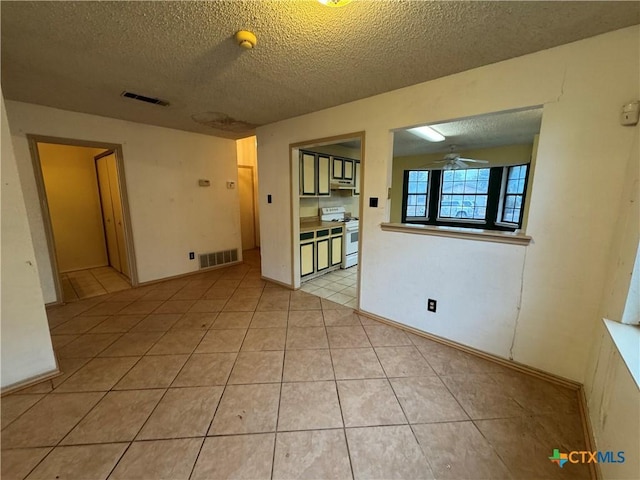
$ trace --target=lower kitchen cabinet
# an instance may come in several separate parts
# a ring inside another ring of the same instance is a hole
[[[342,255],[343,239],[342,228],[332,228],[331,247],[331,266],[341,265],[342,261]],[[339,231],[339,234],[335,234],[333,233]]]
[[[333,227],[331,228],[322,228],[315,231],[305,232],[300,234],[300,276],[312,278],[318,274],[333,270],[340,267],[342,262],[343,239],[344,227]]]
[[[329,254],[330,248],[329,238],[325,238],[317,241],[316,245],[317,249],[317,264],[316,262],[318,272],[325,270],[330,267],[330,258]]]
[[[309,275],[315,272],[315,236],[314,231],[300,234],[301,245],[300,243],[300,255],[301,277]]]

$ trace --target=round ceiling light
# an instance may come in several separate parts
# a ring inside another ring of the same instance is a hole
[[[257,42],[256,36],[252,32],[244,30],[236,32],[235,36],[236,42],[237,40],[239,46],[246,49],[250,49],[254,48]]]
[[[317,0],[324,5],[332,7],[341,7],[346,5],[350,3],[352,0]]]

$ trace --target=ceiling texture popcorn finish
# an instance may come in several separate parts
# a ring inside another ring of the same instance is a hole
[[[203,1],[199,2],[1,2],[2,88],[8,99],[236,139],[253,133],[253,126],[267,124],[599,34],[639,23],[640,9],[638,2],[475,2],[389,1],[355,0],[341,8],[328,8],[315,0]],[[119,96],[124,89],[170,102],[168,109],[131,101]],[[192,119],[213,111],[228,122],[247,128],[221,129]],[[251,30],[260,40],[252,50],[239,48],[233,36],[239,30]]]

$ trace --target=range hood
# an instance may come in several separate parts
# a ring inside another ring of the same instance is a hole
[[[333,180],[330,185],[330,189],[333,190],[355,190],[355,186],[354,186],[352,181],[348,180]]]

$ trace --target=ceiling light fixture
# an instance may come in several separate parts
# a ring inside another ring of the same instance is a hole
[[[257,38],[253,33],[249,31],[242,30],[235,33],[235,38],[239,46],[246,49],[250,49],[254,48],[257,42]]]
[[[322,4],[331,7],[341,7],[346,5],[350,3],[352,0],[317,0]]]
[[[420,126],[422,127],[417,127],[409,129],[407,131],[417,136],[427,140],[431,142],[441,142],[446,139],[443,135],[428,126]]]

